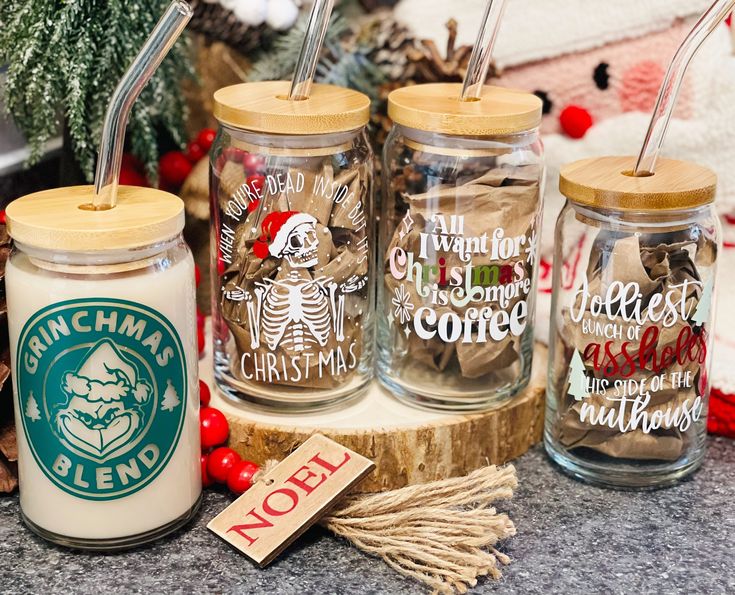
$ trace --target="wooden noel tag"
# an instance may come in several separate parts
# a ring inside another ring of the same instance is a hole
[[[317,521],[350,489],[370,473],[376,467],[372,461],[319,434],[311,437],[227,508],[207,524],[208,528],[261,566],[266,566],[291,543]]]

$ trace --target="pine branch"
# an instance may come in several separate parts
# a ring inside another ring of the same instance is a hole
[[[69,130],[75,156],[87,178],[92,180],[101,129],[107,105],[117,83],[143,44],[168,4],[168,0],[67,0],[61,2],[42,0],[1,0],[0,6],[0,64],[9,64],[4,94],[6,108],[28,140],[31,150],[30,165],[39,161],[45,143],[65,125]],[[181,145],[187,108],[180,89],[181,81],[194,78],[188,39],[182,39],[177,43],[141,95],[134,109],[128,133],[133,152],[142,160],[154,179],[157,167],[157,129],[165,129]]]
[[[309,15],[303,12],[297,22],[291,29],[275,38],[270,47],[261,51],[255,58],[248,78],[252,81],[275,80],[285,80],[291,77],[295,68],[308,24]],[[342,35],[348,30],[348,23],[339,15],[334,13],[331,18],[325,41],[325,45],[337,44]]]

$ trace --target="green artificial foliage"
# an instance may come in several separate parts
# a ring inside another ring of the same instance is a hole
[[[281,80],[290,80],[293,75],[308,25],[309,16],[308,11],[301,14],[297,22],[290,30],[275,37],[272,43],[254,56],[252,68],[248,74],[248,79],[252,81]],[[325,40],[325,45],[331,45],[337,43],[342,35],[348,30],[348,23],[335,12],[332,16]]]
[[[103,119],[112,92],[168,5],[169,0],[0,0],[0,65],[7,65],[7,79],[4,91],[6,108],[28,139],[31,151],[30,164],[37,162],[42,154],[44,144],[59,133],[62,126],[67,127],[75,158],[88,180],[92,181]],[[141,95],[133,109],[128,127],[128,136],[132,152],[144,163],[151,178],[156,179],[158,156],[157,138],[159,129],[166,129],[177,144],[183,145],[186,105],[181,89],[181,81],[194,76],[189,43],[184,38],[177,43]]]
[[[366,44],[347,44],[346,41],[353,41],[353,33],[344,17],[335,12],[332,17],[315,75],[315,81],[354,89],[364,93],[372,99],[377,99],[378,87],[388,79],[381,69],[372,63],[370,54],[375,49]],[[253,81],[266,80],[288,80],[292,78],[299,55],[308,23],[309,15],[304,12],[291,30],[276,37],[271,45],[256,56],[248,78]]]

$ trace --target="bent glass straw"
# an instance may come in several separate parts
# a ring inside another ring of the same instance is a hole
[[[335,0],[314,0],[306,32],[297,63],[288,98],[292,101],[304,100],[309,98],[314,75],[317,67],[319,57],[329,24]]]
[[[717,0],[704,14],[697,23],[682,44],[675,55],[664,79],[642,149],[639,155],[634,172],[634,176],[646,176],[654,174],[657,160],[662,147],[688,65],[703,43],[724,19],[732,12],[735,5],[735,0]]]
[[[505,10],[506,0],[489,0],[485,12],[482,22],[470,59],[464,81],[460,100],[465,101],[475,101],[481,98],[483,89],[492,59],[494,46],[497,38],[502,18]]]
[[[125,132],[132,106],[141,92],[183,31],[194,12],[185,0],[174,0],[169,6],[114,91],[105,116],[95,178],[95,195],[93,199],[94,210],[105,210],[116,206]]]

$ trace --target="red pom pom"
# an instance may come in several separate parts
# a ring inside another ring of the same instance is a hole
[[[210,390],[208,386],[204,381],[200,380],[199,383],[199,393],[200,403],[202,407],[208,407],[211,399],[211,394]]]
[[[159,162],[160,175],[163,182],[176,186],[182,185],[192,170],[192,164],[181,151],[173,151],[163,155]]]
[[[561,127],[568,136],[574,139],[580,139],[584,137],[593,124],[593,120],[591,115],[586,109],[573,105],[565,108],[559,115]]]
[[[204,449],[220,445],[226,441],[229,434],[229,425],[224,415],[217,409],[210,407],[205,407],[200,410],[200,427],[201,447]]]
[[[249,489],[253,484],[253,475],[259,471],[259,466],[251,461],[245,460],[241,460],[232,466],[227,477],[227,485],[230,490],[238,495],[243,493]]]
[[[219,447],[212,451],[208,456],[207,470],[210,477],[214,480],[223,483],[227,481],[229,473],[233,466],[241,460],[239,455],[232,449],[225,447]]]
[[[205,128],[200,131],[196,139],[196,141],[204,152],[205,154],[209,152],[214,141],[216,136],[216,131],[209,128]]]
[[[190,162],[194,164],[203,158],[207,154],[199,143],[195,141],[190,141],[192,142],[188,143],[185,155]]]
[[[214,483],[209,474],[207,469],[208,463],[208,455],[204,454],[201,454],[200,459],[201,469],[202,483],[202,487],[206,488],[210,486]]]

